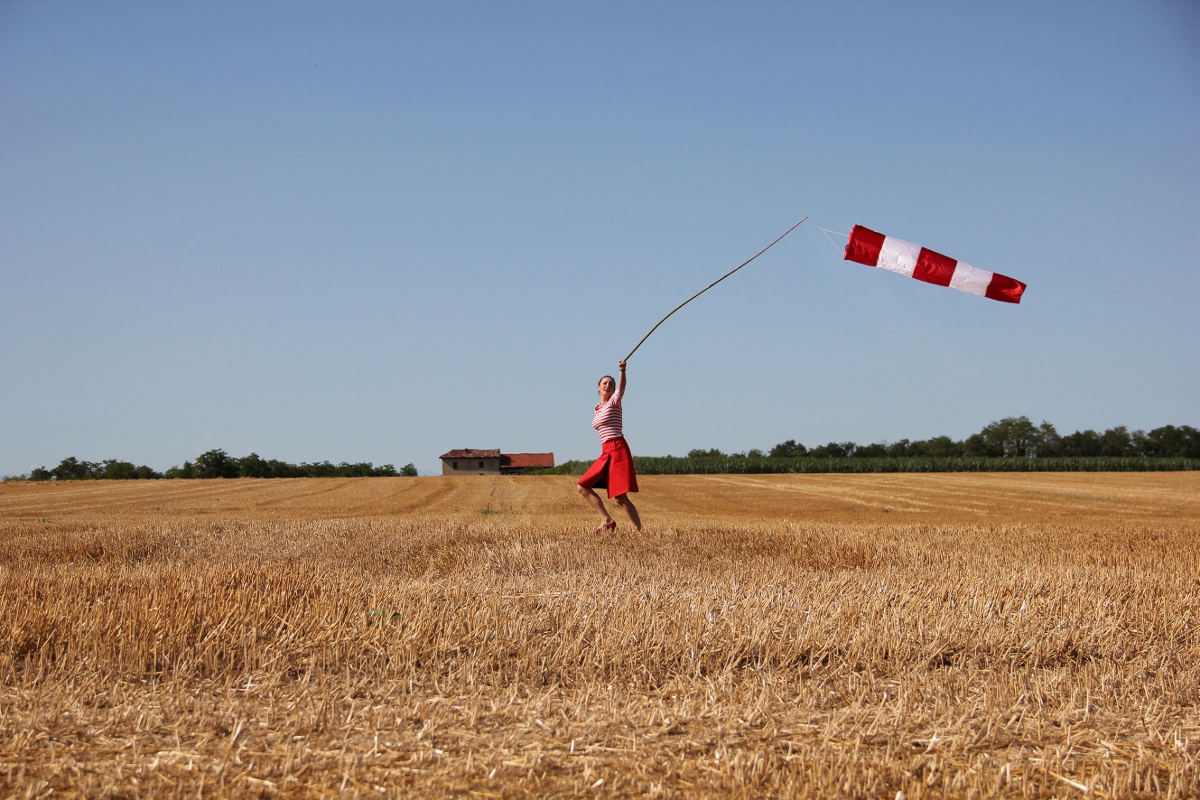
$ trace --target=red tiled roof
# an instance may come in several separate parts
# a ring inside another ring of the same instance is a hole
[[[501,466],[515,468],[545,467],[549,468],[554,467],[554,453],[527,453],[505,454],[501,456]]]
[[[501,453],[498,448],[493,450],[462,449],[452,450],[440,456],[441,459],[451,459],[460,458],[469,459],[473,458],[477,459],[484,458],[501,458]]]

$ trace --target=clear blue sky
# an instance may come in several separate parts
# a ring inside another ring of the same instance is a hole
[[[967,435],[1006,415],[1051,420],[1061,431],[1200,423],[1200,244],[1200,6],[1193,2],[797,3],[545,3],[0,2],[0,474],[22,473],[67,457],[125,459],[163,469],[214,447],[284,459],[410,463],[433,472],[439,453],[459,446],[554,452],[560,461],[599,452],[590,423],[596,381],[671,307],[753,254],[800,218],[839,232],[859,223],[1030,284],[1021,306],[998,303],[850,263],[807,223],[766,255],[670,319],[631,360],[625,431],[636,454],[661,455],[702,447],[738,451],[794,439],[808,444]]]

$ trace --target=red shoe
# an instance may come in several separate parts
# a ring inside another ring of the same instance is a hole
[[[608,522],[603,524],[599,527],[595,529],[594,533],[599,534],[615,530],[617,525],[615,520]]]

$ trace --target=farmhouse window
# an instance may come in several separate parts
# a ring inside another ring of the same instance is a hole
[[[459,462],[455,461],[453,462],[452,463],[452,468],[456,470],[458,469],[458,463]]]
[[[479,461],[479,468],[484,468],[484,463],[483,461]]]

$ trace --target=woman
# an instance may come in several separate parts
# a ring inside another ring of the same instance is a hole
[[[611,376],[604,376],[597,385],[601,402],[596,406],[592,425],[598,431],[602,445],[602,454],[578,481],[579,492],[601,517],[602,524],[594,531],[598,533],[615,530],[616,522],[608,513],[601,498],[593,489],[606,488],[609,496],[627,513],[636,530],[641,531],[641,521],[637,510],[627,494],[638,490],[632,455],[622,433],[622,408],[621,403],[626,385],[626,361],[618,362],[620,380],[617,384]]]

